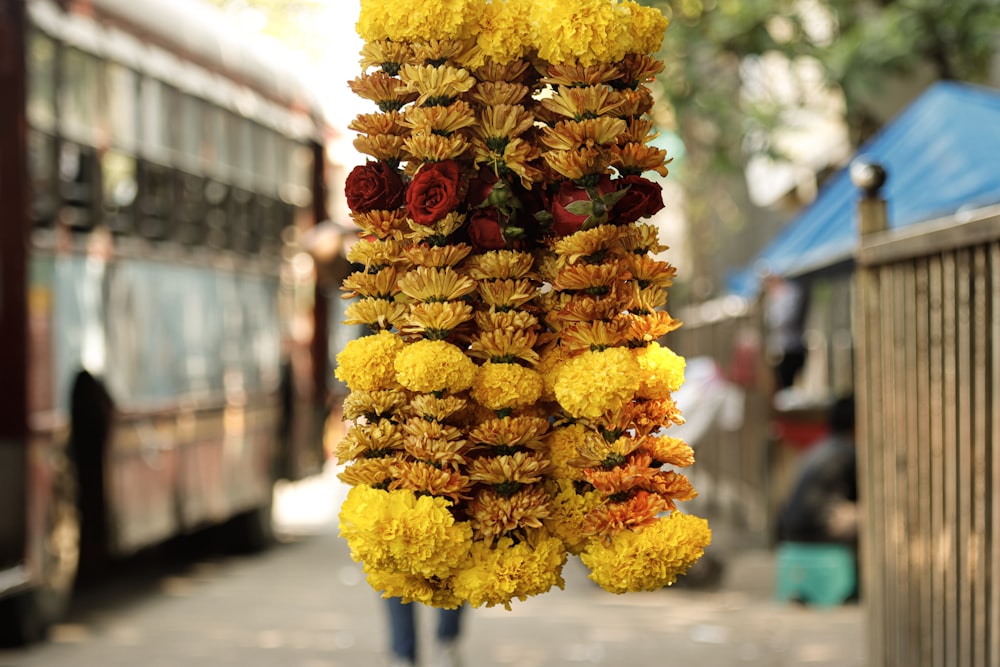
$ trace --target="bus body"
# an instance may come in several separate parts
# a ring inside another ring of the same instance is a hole
[[[126,555],[174,536],[228,522],[232,537],[253,548],[267,542],[273,482],[317,473],[323,461],[321,433],[326,406],[328,315],[307,254],[295,245],[299,235],[326,217],[324,126],[321,110],[294,66],[228,28],[217,11],[181,0],[0,0],[0,224],[0,548],[0,633],[17,642],[35,639],[64,611],[82,558]]]

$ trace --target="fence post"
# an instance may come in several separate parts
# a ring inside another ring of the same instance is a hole
[[[895,642],[885,637],[886,621],[892,602],[886,597],[893,594],[886,580],[885,543],[885,480],[884,442],[878,418],[881,400],[881,340],[874,324],[878,322],[879,290],[876,273],[859,262],[856,267],[853,336],[856,354],[855,373],[856,426],[858,455],[858,481],[861,524],[859,557],[862,597],[868,619],[867,626],[868,663],[872,665],[896,665]],[[888,226],[886,203],[881,194],[887,175],[883,167],[876,163],[859,158],[850,165],[851,181],[860,191],[857,209],[860,248],[868,235],[887,230]]]

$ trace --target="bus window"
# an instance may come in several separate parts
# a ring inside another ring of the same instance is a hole
[[[138,76],[133,70],[115,63],[107,63],[105,67],[105,76],[107,93],[106,102],[107,129],[112,145],[130,154],[135,154],[138,141]]]
[[[179,122],[177,123],[179,132],[179,156],[180,163],[188,171],[196,172],[200,170],[203,123],[202,101],[191,95],[179,93]]]
[[[204,179],[198,176],[182,172],[176,172],[176,178],[177,198],[175,206],[176,220],[176,238],[182,243],[189,245],[199,245],[204,243],[206,234],[205,219],[206,204],[205,199],[205,191],[206,187]]]
[[[36,130],[28,130],[28,150],[29,170],[32,193],[31,210],[32,220],[35,225],[49,227],[54,223],[59,207],[56,170],[56,141],[53,136]]]
[[[57,45],[51,38],[37,31],[30,31],[27,48],[28,88],[27,115],[32,128],[54,134],[56,121],[55,102],[55,69]]]
[[[96,222],[96,203],[99,197],[99,182],[97,156],[95,148],[64,140],[59,147],[58,162],[59,186],[61,205],[58,214],[60,222],[70,228],[80,230],[89,230]]]
[[[170,134],[168,126],[172,115],[172,110],[169,105],[169,94],[166,87],[160,82],[151,78],[145,77],[141,80],[140,91],[141,109],[140,130],[142,139],[141,152],[144,158],[163,164],[168,163],[170,153],[169,148]]]
[[[140,234],[146,238],[156,240],[164,239],[168,235],[174,199],[174,185],[169,168],[149,162],[141,162],[138,171],[138,197],[139,207],[137,224]]]
[[[100,65],[96,58],[75,48],[70,47],[63,49],[63,63],[64,67],[59,92],[59,117],[63,136],[93,146],[96,142],[97,121],[99,114],[98,105],[100,85]]]
[[[104,221],[112,232],[123,234],[131,232],[134,228],[134,205],[138,191],[138,182],[136,160],[130,155],[120,151],[108,150],[101,157],[101,179],[103,190]]]

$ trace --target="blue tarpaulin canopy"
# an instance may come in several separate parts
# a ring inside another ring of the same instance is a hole
[[[937,82],[859,150],[857,156],[880,164],[887,170],[888,178],[882,192],[887,202],[890,230],[1000,202],[1000,91],[956,82]],[[858,242],[856,209],[859,192],[851,182],[847,168],[843,168],[826,183],[816,200],[789,222],[757,256],[749,267],[730,276],[727,282],[730,293],[751,298],[758,290],[760,268],[789,277],[807,274],[851,259]]]

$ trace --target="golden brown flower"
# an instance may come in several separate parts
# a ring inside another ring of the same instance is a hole
[[[555,95],[541,100],[542,106],[553,113],[572,120],[579,121],[612,114],[623,102],[619,95],[608,85],[603,84],[584,87],[563,88]]]
[[[415,243],[427,243],[433,245],[452,245],[446,242],[449,236],[462,227],[465,222],[466,213],[453,212],[431,225],[417,223],[411,220],[407,219],[409,231],[405,236]]]
[[[402,259],[402,245],[395,239],[373,239],[369,241],[351,244],[345,254],[349,262],[363,265],[368,273],[375,272],[392,265],[402,263],[406,260]]]
[[[618,260],[597,264],[575,264],[564,268],[560,271],[556,280],[553,284],[553,288],[560,291],[582,292],[591,296],[601,296],[609,293],[614,285],[620,280]]]
[[[537,160],[539,152],[534,144],[521,138],[514,138],[502,143],[502,148],[498,150],[491,148],[490,144],[480,139],[474,139],[472,143],[474,154],[474,163],[477,167],[485,165],[494,173],[500,176],[510,173],[516,174],[525,188],[530,189],[532,184],[543,179],[542,172],[531,163]]]
[[[538,326],[539,322],[537,317],[525,311],[516,310],[503,312],[491,311],[480,311],[475,314],[476,327],[482,331],[494,331],[499,330],[515,332],[520,331],[533,330]]]
[[[460,134],[453,134],[449,136],[443,136],[424,131],[419,133],[415,132],[403,140],[403,147],[416,163],[437,162],[460,158],[470,147],[470,139]]]
[[[531,73],[530,63],[526,60],[517,60],[501,63],[491,60],[475,69],[476,78],[481,81],[496,82],[508,82],[525,83],[525,81]]]
[[[399,328],[406,319],[408,309],[406,304],[379,298],[362,298],[348,305],[344,314],[344,324],[364,324],[373,330],[386,330],[392,328]]]
[[[335,452],[337,459],[342,462],[359,458],[376,458],[383,457],[403,449],[403,432],[400,426],[393,422],[384,419],[373,423],[357,424],[353,425],[337,446]]]
[[[550,64],[547,69],[546,74],[541,81],[549,85],[570,87],[579,86],[590,86],[607,83],[619,78],[621,74],[613,64],[600,64],[588,67],[577,65],[570,65]]]
[[[495,150],[493,147],[523,134],[533,127],[534,119],[533,115],[521,106],[517,105],[500,104],[493,106],[488,106],[479,113],[479,122],[475,129],[476,134],[490,147]]]
[[[648,490],[663,498],[669,509],[676,509],[675,503],[690,500],[697,497],[697,492],[685,476],[675,471],[658,471],[656,475],[649,483]]]
[[[400,123],[402,117],[399,111],[393,111],[386,113],[359,114],[347,127],[361,134],[370,135],[396,135],[405,136],[410,131]]]
[[[461,95],[471,89],[477,83],[468,70],[447,65],[436,67],[432,65],[405,65],[400,70],[400,79],[403,85],[402,90],[418,94],[414,104],[421,106],[449,105]]]
[[[484,303],[494,309],[500,311],[516,309],[531,301],[537,295],[538,289],[532,280],[525,279],[516,280],[497,280],[478,283],[478,290]]]
[[[573,151],[586,148],[591,148],[614,145],[618,137],[626,128],[626,122],[620,118],[600,117],[578,121],[560,121],[553,127],[543,128],[540,140],[551,149],[557,151]]]
[[[583,230],[561,237],[557,237],[550,247],[558,258],[560,267],[569,264],[573,264],[580,260],[590,263],[601,262],[608,258],[612,258],[622,255],[622,250],[619,243],[622,228],[612,225],[600,225],[589,229]]]
[[[626,122],[626,130],[619,136],[618,141],[619,145],[624,145],[630,143],[636,143],[640,144],[647,143],[656,138],[657,134],[654,130],[654,123],[652,119],[648,117],[640,117],[636,118],[629,118]]]
[[[486,446],[507,448],[524,447],[532,449],[538,449],[544,446],[540,438],[547,432],[549,425],[547,419],[526,416],[487,419],[470,431],[467,437],[472,443]]]
[[[448,267],[455,267],[468,256],[472,249],[470,245],[462,243],[442,246],[432,246],[425,243],[420,243],[405,248],[402,252],[412,265],[418,266],[439,268]]]
[[[627,323],[626,339],[636,343],[649,343],[655,341],[668,333],[681,327],[683,323],[671,316],[668,312],[661,310],[646,314],[639,314],[629,313],[622,316]]]
[[[390,300],[400,291],[397,285],[398,273],[396,267],[390,266],[373,273],[368,273],[359,271],[353,273],[343,280],[340,288],[346,298],[359,297],[376,298]]]
[[[362,417],[369,422],[376,422],[384,418],[390,418],[407,405],[407,396],[404,391],[396,389],[388,390],[360,391],[353,391],[344,399],[343,408],[343,419],[348,420],[358,420]]]
[[[392,478],[392,468],[396,461],[392,458],[380,458],[378,459],[361,459],[353,461],[337,474],[338,479],[350,486],[368,486],[382,488],[387,487]]]
[[[587,176],[607,173],[612,157],[611,149],[594,147],[577,150],[550,150],[542,153],[543,160],[551,169],[562,177],[572,180],[580,180]]]
[[[600,505],[591,511],[586,517],[583,530],[585,534],[597,536],[608,536],[621,531],[632,530],[651,524],[656,521],[658,515],[668,509],[668,504],[658,495],[643,491],[639,491],[623,502],[611,502]]]
[[[365,74],[347,83],[352,91],[358,96],[376,103],[381,111],[386,112],[398,110],[407,104],[417,99],[418,95],[414,92],[409,92],[401,85],[400,80],[384,72],[378,71]]]
[[[623,103],[616,111],[616,115],[623,118],[634,117],[638,117],[649,112],[652,108],[654,104],[651,92],[645,87],[640,87],[637,89],[627,89],[620,91],[622,97]]]
[[[470,102],[480,107],[484,107],[500,105],[518,105],[523,103],[530,93],[528,86],[518,83],[512,83],[504,81],[480,81],[466,97]]]
[[[408,315],[405,319],[405,324],[401,327],[403,334],[422,334],[425,338],[441,340],[447,339],[453,331],[473,318],[472,306],[468,303],[455,301],[443,302],[437,302],[415,303],[411,304]]]
[[[467,401],[463,398],[456,396],[447,396],[439,398],[431,394],[418,394],[413,397],[408,405],[403,409],[403,413],[412,416],[427,420],[431,420],[443,423],[451,417],[465,408]]]
[[[621,77],[625,87],[634,88],[640,84],[647,84],[653,82],[657,74],[661,73],[665,67],[665,63],[651,55],[639,54],[629,54],[616,64],[621,73]]]
[[[410,129],[414,132],[435,134],[447,136],[465,128],[475,126],[476,122],[475,112],[465,101],[458,100],[447,106],[415,106],[408,109],[400,120],[401,125]]]
[[[466,463],[464,453],[467,443],[462,437],[461,429],[438,422],[421,419],[410,419],[403,425],[406,435],[404,443],[405,452],[417,460],[432,464],[438,467],[449,467],[457,469]]]
[[[580,352],[588,350],[597,350],[620,346],[624,341],[625,326],[619,321],[615,320],[610,322],[600,321],[579,321],[564,325],[560,335],[561,345],[571,352]]]
[[[409,42],[388,40],[374,40],[365,43],[360,53],[362,57],[360,62],[363,69],[374,68],[380,68],[386,73],[390,75],[397,73],[401,65],[415,62],[413,50]]]
[[[603,415],[604,424],[607,429],[621,434],[628,429],[635,429],[637,436],[647,435],[671,424],[683,424],[684,420],[680,410],[672,399],[665,398],[652,400],[635,400]]]
[[[612,159],[611,164],[623,173],[630,174],[640,174],[646,171],[653,171],[664,177],[669,173],[666,164],[673,160],[667,160],[665,150],[639,143],[625,143],[627,144],[612,147]]]
[[[376,160],[388,162],[405,160],[409,158],[404,136],[382,134],[384,135],[358,136],[352,142],[358,152],[374,157]]]
[[[538,362],[538,355],[533,348],[537,341],[537,335],[534,331],[526,330],[517,330],[498,329],[487,331],[483,331],[474,336],[468,349],[468,354],[474,358],[487,360],[497,363],[512,363],[517,360],[522,360],[531,364]]]
[[[551,466],[545,456],[539,452],[525,452],[521,451],[506,455],[478,457],[470,461],[468,467],[468,475],[473,482],[480,482],[494,486],[509,482],[521,484],[532,484],[540,482],[550,472]]]
[[[465,498],[470,486],[468,478],[456,470],[447,468],[439,468],[433,465],[418,461],[399,461],[392,466],[392,474],[396,479],[388,485],[390,490],[405,489],[419,494],[424,493],[434,496],[449,498],[456,503]]]
[[[649,452],[654,461],[662,465],[671,465],[681,467],[691,466],[695,460],[693,449],[681,439],[667,436],[654,436],[650,435],[643,440],[643,448]]]
[[[492,489],[481,490],[468,505],[470,520],[476,537],[486,540],[497,538],[517,529],[542,527],[542,520],[549,517],[551,500],[546,491],[538,486],[526,486],[508,495],[502,494]]]
[[[636,457],[613,467],[596,467],[584,469],[584,477],[599,493],[608,498],[623,494],[629,494],[638,489],[650,491],[655,491],[651,487],[656,486],[656,478],[659,470],[648,465],[648,457]]]
[[[406,273],[398,282],[398,286],[401,291],[414,300],[427,302],[432,301],[453,301],[458,300],[475,291],[477,287],[476,282],[467,276],[459,274],[452,267],[426,267],[420,266]]]
[[[630,301],[628,306],[629,310],[635,313],[644,314],[652,313],[662,308],[666,305],[668,294],[666,290],[658,287],[639,288],[639,286],[634,284]]]
[[[469,60],[476,48],[474,40],[444,39],[446,40],[437,39],[417,42],[412,44],[415,62],[427,65],[444,64],[459,65]]]
[[[399,210],[386,211],[382,210],[374,210],[363,213],[352,212],[351,217],[355,224],[367,234],[380,239],[387,239],[392,237],[402,230],[406,228],[407,222],[405,211]]]
[[[632,254],[625,257],[624,264],[632,277],[642,288],[653,287],[666,288],[672,285],[676,270],[669,262],[657,260],[653,256]]]
[[[668,246],[659,243],[659,232],[656,226],[646,223],[635,223],[622,228],[621,243],[626,252],[638,254],[657,254],[668,249]]]

